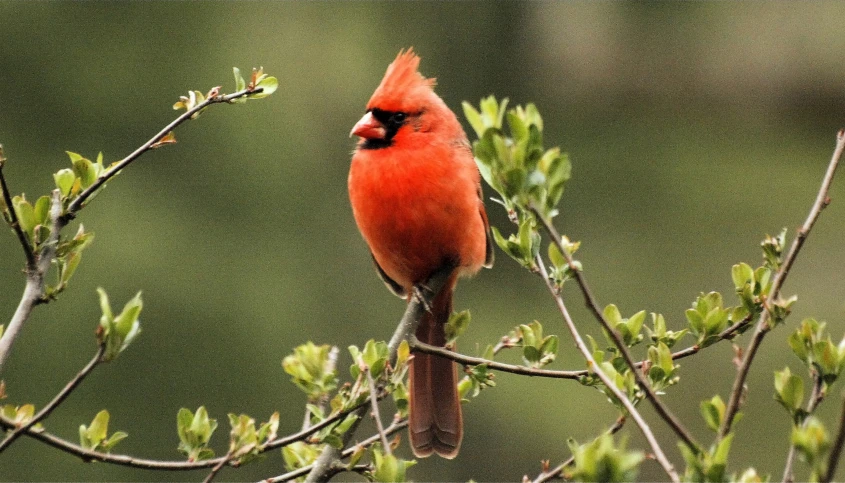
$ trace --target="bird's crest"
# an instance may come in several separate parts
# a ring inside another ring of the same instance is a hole
[[[425,78],[418,70],[420,57],[413,52],[413,48],[409,48],[407,51],[401,50],[394,61],[389,65],[382,81],[367,104],[368,109],[377,108],[388,111],[414,112],[419,110],[426,100],[433,92],[433,88],[436,84],[436,78]]]

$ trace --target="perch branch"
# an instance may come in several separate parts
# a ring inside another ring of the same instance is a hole
[[[422,288],[414,291],[417,295],[411,295],[405,312],[388,344],[390,365],[395,365],[399,346],[403,340],[407,340],[414,334],[422,316],[434,297],[445,285],[455,267],[451,266],[444,266],[427,280]],[[327,444],[323,451],[314,464],[306,479],[306,483],[320,483],[328,481],[331,477],[332,466],[341,459],[341,451]],[[366,409],[360,408],[354,413],[360,417],[352,425],[343,436],[343,446],[345,447],[353,436]]]
[[[260,481],[259,483],[279,483],[286,482],[307,474],[314,469],[315,463],[307,466],[297,469],[276,477]],[[381,435],[377,433],[357,444],[344,450],[341,454],[341,458],[347,458],[353,454],[359,447],[368,447],[381,440]],[[396,421],[386,428],[384,432],[386,436],[390,436],[407,427],[408,423],[407,418]]]

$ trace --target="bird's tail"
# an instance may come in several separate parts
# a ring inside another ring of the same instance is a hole
[[[429,354],[415,353],[410,365],[409,378],[410,393],[409,408],[409,431],[411,446],[416,457],[426,457],[434,453],[444,458],[451,459],[457,456],[463,436],[463,426],[460,400],[457,388],[457,377],[455,364],[451,360]],[[452,295],[457,277],[452,277],[431,303],[431,312],[424,313],[415,335],[419,340],[431,345],[444,346],[446,342],[444,327],[452,312]]]

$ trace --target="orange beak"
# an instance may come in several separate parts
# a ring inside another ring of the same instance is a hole
[[[384,139],[386,135],[386,129],[384,125],[373,116],[371,112],[367,112],[356,124],[350,133],[350,137],[353,135],[366,139]]]

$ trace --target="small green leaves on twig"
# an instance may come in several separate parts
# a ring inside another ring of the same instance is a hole
[[[244,80],[239,69],[235,66],[233,70],[236,86],[234,94],[226,95],[220,94],[220,86],[214,87],[205,94],[197,90],[190,90],[187,96],[180,96],[180,100],[173,105],[174,110],[184,109],[190,111],[201,106],[203,106],[191,115],[191,119],[195,119],[213,102],[245,103],[249,99],[259,99],[269,96],[278,89],[278,80],[274,77],[268,75],[263,72],[263,68],[253,69],[249,84]]]
[[[126,438],[128,434],[124,432],[120,431],[113,433],[111,437],[107,437],[109,420],[110,416],[107,410],[101,410],[94,418],[89,426],[84,425],[80,425],[79,431],[80,437],[80,443],[83,448],[90,450],[108,452],[120,441]]]
[[[469,310],[464,310],[464,311],[453,313],[445,325],[446,345],[450,346],[454,345],[457,340],[467,329],[471,320],[471,315]]]
[[[726,481],[726,472],[727,462],[731,445],[734,434],[730,434],[720,440],[707,451],[702,451],[697,453],[681,442],[677,443],[686,463],[686,470],[684,476],[683,481],[705,482],[721,482]]]
[[[777,271],[782,263],[783,251],[787,229],[783,228],[781,232],[777,236],[773,237],[767,234],[765,238],[761,243],[761,247],[763,252],[764,264],[766,267],[773,271]]]
[[[20,406],[16,406],[11,404],[7,404],[0,407],[0,415],[16,425],[17,428],[25,425],[33,419],[35,412],[35,407],[31,404],[27,404]],[[5,395],[5,383],[3,389],[4,397]]]
[[[566,473],[566,479],[587,482],[617,482],[636,481],[639,465],[646,457],[641,451],[627,451],[624,439],[619,445],[615,444],[613,436],[608,434],[603,434],[590,443],[580,445],[573,439],[569,439],[568,443],[574,459],[574,468]]]
[[[803,320],[799,328],[789,336],[788,342],[794,354],[806,364],[811,371],[817,373],[824,383],[823,392],[827,391],[826,387],[835,382],[845,367],[845,336],[837,346],[825,331],[826,323],[817,321],[811,318]]]
[[[622,318],[621,313],[615,305],[611,304],[604,308],[603,313],[610,326],[614,328],[619,332],[627,346],[631,347],[637,344],[643,340],[643,335],[640,333],[647,314],[644,310],[636,313],[627,319]],[[606,332],[605,335],[611,345],[614,343]]]
[[[285,468],[289,471],[291,471],[306,467],[314,463],[319,456],[322,450],[322,446],[318,445],[309,444],[301,441],[297,441],[282,448],[281,452],[284,462]]]
[[[534,220],[530,217],[526,215],[521,215],[518,220],[519,228],[517,234],[510,234],[506,240],[497,227],[491,225],[491,230],[494,240],[501,249],[512,258],[518,262],[524,267],[532,271],[536,270],[535,264],[536,257],[540,250],[541,246],[541,238],[536,228]]]
[[[582,270],[582,266],[580,262],[574,259],[570,264],[555,243],[550,243],[548,247],[548,257],[551,264],[549,268],[549,275],[555,286],[560,290],[565,282],[575,276],[574,272]],[[561,244],[567,252],[570,258],[577,251],[580,246],[580,242],[571,242],[568,237],[562,235]]]
[[[293,354],[285,357],[282,362],[285,372],[292,376],[290,380],[306,394],[310,403],[315,403],[328,396],[329,393],[337,388],[337,373],[332,357],[333,348],[327,344],[318,346],[309,341],[305,344],[296,347]]]
[[[717,434],[724,419],[725,411],[726,407],[724,402],[718,394],[709,400],[702,401],[700,405],[700,411],[708,427]]]
[[[214,451],[208,447],[209,440],[217,427],[217,421],[209,418],[205,406],[200,406],[195,413],[186,408],[180,409],[177,415],[177,431],[180,441],[178,448],[179,451],[187,456],[188,461],[198,461],[214,458]]]
[[[792,374],[790,369],[786,366],[785,370],[774,372],[775,399],[791,414],[794,424],[800,424],[806,415],[806,412],[801,408],[804,397],[804,383],[801,377]]]
[[[831,443],[827,431],[822,423],[814,416],[809,416],[803,425],[794,427],[792,433],[792,443],[796,448],[799,454],[808,464],[812,468],[812,472],[808,481],[818,481],[820,476],[826,471],[826,456],[830,449]]]
[[[537,368],[542,367],[554,361],[557,354],[559,343],[559,337],[556,335],[543,336],[543,326],[537,320],[529,324],[519,325],[518,329],[521,336],[523,351],[523,360],[528,367]]]
[[[671,331],[667,330],[665,319],[663,315],[655,313],[651,313],[652,321],[652,329],[645,325],[645,330],[649,335],[649,339],[654,343],[660,342],[671,348],[681,338],[686,335],[689,331],[688,329],[683,329],[679,331]]]
[[[102,313],[98,335],[100,341],[106,348],[102,360],[107,362],[116,358],[120,352],[126,349],[141,331],[139,316],[143,306],[140,292],[126,304],[120,314],[114,317],[108,297],[104,289],[98,288]]]
[[[740,309],[725,308],[721,294],[717,292],[711,292],[707,294],[701,294],[685,313],[691,331],[697,338],[698,345],[703,348],[720,340],[719,335],[728,325],[731,320],[740,320],[748,314]]]
[[[392,454],[385,454],[379,448],[375,447],[372,450],[373,472],[369,475],[372,481],[389,483],[392,482],[402,482],[406,481],[406,470],[417,463],[413,460],[405,460],[398,458]]]
[[[228,453],[231,460],[236,461],[240,464],[245,464],[259,456],[264,445],[276,438],[279,425],[279,412],[274,412],[269,420],[256,429],[256,420],[245,414],[237,415],[229,412],[228,416],[231,427],[229,449]]]
[[[480,171],[486,182],[502,196],[501,201],[511,214],[518,207],[536,206],[544,217],[553,218],[557,213],[556,206],[563,193],[565,183],[570,177],[570,163],[567,155],[561,153],[559,148],[544,149],[542,140],[543,122],[537,108],[532,104],[506,110],[508,100],[504,99],[499,103],[491,96],[481,100],[478,111],[471,104],[463,102],[464,114],[479,138],[473,142],[473,148]],[[502,123],[506,117],[510,136],[505,135]]]
[[[65,290],[71,278],[79,265],[82,256],[82,252],[93,240],[94,234],[89,232],[85,232],[84,227],[81,223],[73,239],[67,240],[60,240],[55,255],[53,262],[57,269],[57,280],[55,286],[47,284],[44,290],[44,300],[52,300],[56,298],[58,294]]]

